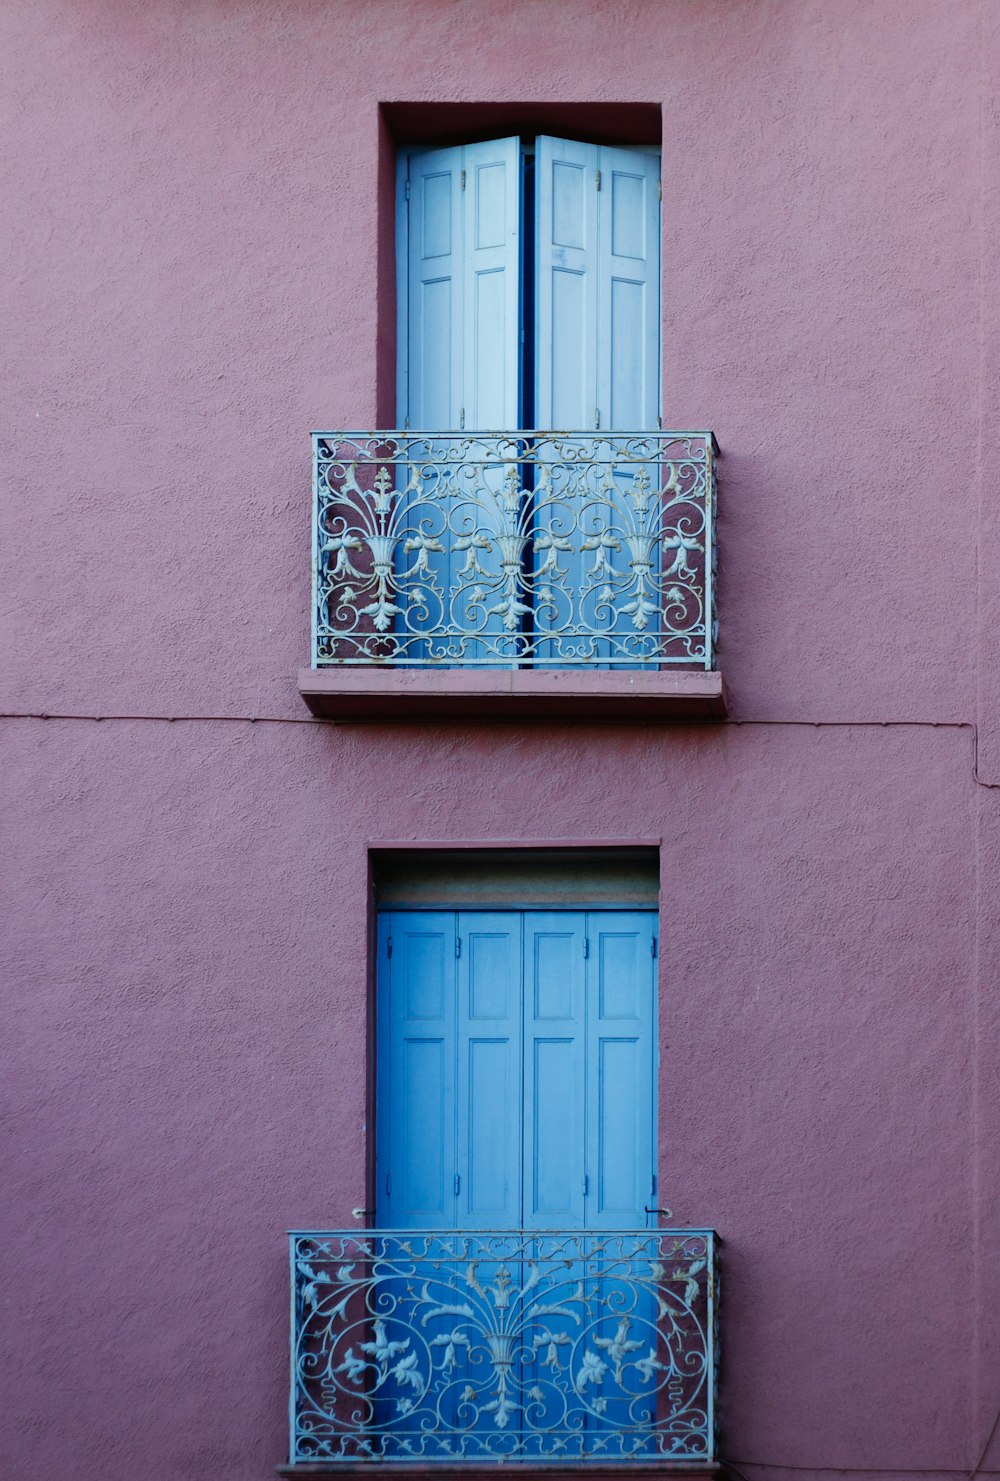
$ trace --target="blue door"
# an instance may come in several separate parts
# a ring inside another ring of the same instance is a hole
[[[620,1241],[602,1231],[645,1228],[654,1193],[655,915],[640,911],[398,911],[379,918],[376,1203],[385,1273],[373,1319],[382,1324],[369,1348],[393,1354],[378,1387],[378,1415],[391,1449],[456,1458],[539,1458],[601,1451],[643,1456],[652,1444],[653,1409],[622,1369],[629,1355],[637,1372],[655,1349],[656,1293],[622,1262]]]
[[[654,1099],[655,916],[649,911],[393,911],[379,917],[376,1208],[379,1226],[398,1229],[639,1229],[655,1194]]]

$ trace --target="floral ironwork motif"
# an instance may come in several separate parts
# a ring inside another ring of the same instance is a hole
[[[712,667],[715,638],[715,442],[711,433],[392,433],[314,433],[314,664],[379,664],[500,667],[535,666]]]
[[[291,1462],[421,1461],[439,1463],[482,1460],[658,1462],[713,1459],[717,1339],[716,1238],[711,1231],[662,1230],[643,1232],[297,1232],[290,1236],[293,1296]]]

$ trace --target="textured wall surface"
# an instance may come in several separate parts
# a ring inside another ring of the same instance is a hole
[[[2,1473],[22,1481],[262,1481],[285,1456],[287,1226],[344,1222],[365,1199],[367,847],[388,840],[661,839],[661,1188],[678,1221],[716,1225],[725,1240],[723,1450],[753,1479],[782,1467],[966,1471],[979,1459],[1000,1403],[1000,1106],[996,1097],[1000,795],[982,782],[1000,783],[1000,691],[996,328],[1000,256],[1000,13],[992,0],[286,0],[7,0],[0,11],[6,415],[0,429],[4,511],[2,677],[3,820],[4,1211]],[[667,424],[715,428],[721,444],[721,658],[739,723],[705,729],[333,728],[308,722],[294,679],[308,649],[308,429],[373,424],[392,326],[378,102],[581,102],[658,103],[663,115],[664,368]]]

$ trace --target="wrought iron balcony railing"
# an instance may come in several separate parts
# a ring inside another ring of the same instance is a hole
[[[313,668],[339,664],[456,667],[713,668],[715,640],[715,439],[710,432],[449,433],[395,431],[313,434]]]
[[[716,1236],[708,1230],[661,1230],[641,1232],[461,1232],[340,1231],[292,1233],[291,1465],[373,1462],[471,1463],[497,1461],[528,1464],[605,1462],[709,1464],[715,1459],[715,1386],[718,1346]]]

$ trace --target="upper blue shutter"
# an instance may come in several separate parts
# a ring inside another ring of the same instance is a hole
[[[516,430],[520,419],[520,142],[513,137],[401,157],[398,254],[400,298],[398,419],[404,428],[432,433]],[[441,649],[416,637],[420,632],[452,628],[471,635],[462,640],[462,659],[468,663],[485,654],[478,633],[494,642],[504,634],[502,552],[503,512],[495,497],[503,490],[506,468],[492,463],[492,443],[476,446],[462,476],[461,443],[431,437],[406,442],[408,461],[397,471],[402,486],[410,489],[398,526],[412,540],[418,533],[422,565],[401,541],[405,609],[396,621],[407,637],[407,656],[418,661],[441,657]]]
[[[519,417],[520,142],[515,137],[401,156],[401,205],[397,246],[400,316],[398,421],[414,430],[447,431],[505,429],[517,428]]]
[[[465,333],[465,430],[506,430],[518,428],[520,417],[520,228],[520,142],[515,138],[480,142],[464,147],[465,193],[465,256],[464,263]]]
[[[659,157],[641,152],[539,137],[536,158],[536,427],[559,432],[652,431],[659,426]],[[630,491],[635,465],[616,467],[614,445],[588,438],[576,449],[562,437],[535,441],[545,495],[540,501],[535,524],[545,540],[536,553],[541,597],[535,609],[538,666],[559,665],[567,653],[584,654],[595,664],[611,659],[619,666],[642,659],[628,605],[636,597],[632,547],[627,537],[634,524]],[[541,581],[553,551],[558,551],[555,580]],[[543,635],[551,629],[562,635],[548,641]]]
[[[398,269],[401,305],[400,340],[400,422],[414,427],[446,430],[459,427],[462,402],[464,311],[463,297],[464,219],[461,185],[462,149],[453,147],[401,159],[404,184],[408,165],[408,201],[399,218]]]
[[[560,430],[653,430],[658,426],[660,341],[659,158],[650,154],[541,136],[536,143],[536,427]]]
[[[597,146],[543,136],[536,141],[536,265],[535,426],[548,429],[581,429],[594,427],[598,393],[598,208],[596,182],[599,150]]]
[[[660,298],[659,157],[647,154],[603,146],[598,151],[601,188],[598,194],[598,402],[601,429],[650,431],[658,428],[660,407]]]

